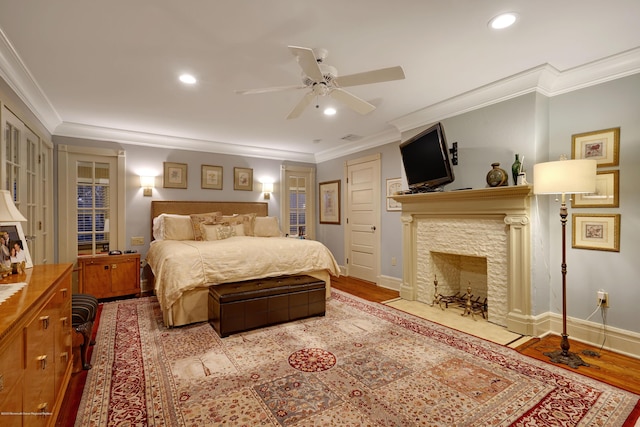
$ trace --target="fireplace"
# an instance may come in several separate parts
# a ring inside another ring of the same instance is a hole
[[[434,279],[438,279],[439,293],[457,292],[466,293],[467,286],[471,286],[473,294],[487,298],[489,321],[506,327],[516,333],[531,335],[533,331],[533,319],[531,314],[530,209],[531,186],[513,186],[473,190],[393,196],[397,201],[402,203],[403,238],[403,279],[400,294],[403,299],[432,303],[434,294]]]

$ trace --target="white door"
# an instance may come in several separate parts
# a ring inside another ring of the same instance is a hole
[[[0,152],[1,163],[5,164],[0,173],[0,182],[4,182],[4,188],[12,193],[15,205],[25,217],[27,221],[20,224],[30,256],[33,264],[44,264],[53,261],[54,249],[52,231],[53,210],[52,205],[53,184],[52,165],[52,145],[48,142],[43,140],[5,106],[2,110],[3,148]]]
[[[347,219],[346,227],[347,267],[348,275],[354,277],[375,283],[378,283],[380,251],[380,234],[379,230],[380,212],[380,154],[364,158],[348,161],[346,165],[347,187]]]

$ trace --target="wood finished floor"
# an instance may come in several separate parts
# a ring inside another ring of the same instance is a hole
[[[571,340],[571,351],[579,354],[591,366],[574,369],[564,365],[556,365],[640,395],[640,360],[597,348]],[[399,292],[381,287],[369,282],[344,276],[337,278],[332,278],[332,287],[370,301],[379,303],[399,297]],[[75,412],[79,404],[86,378],[87,372],[83,371],[72,375],[56,425],[58,427],[70,427],[74,425],[75,419]],[[559,349],[560,337],[553,335],[534,339],[515,349],[521,353],[545,362],[551,363],[543,353]],[[583,350],[593,351],[599,353],[601,357],[589,357],[582,354]]]

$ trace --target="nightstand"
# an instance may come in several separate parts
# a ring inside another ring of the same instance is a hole
[[[140,294],[140,254],[136,253],[135,254],[83,256],[78,257],[79,279],[78,287],[80,293],[90,294],[100,299],[136,294]]]

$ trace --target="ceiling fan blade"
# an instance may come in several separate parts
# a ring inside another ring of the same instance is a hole
[[[332,81],[339,87],[347,87],[396,80],[400,80],[405,78],[404,72],[401,66],[397,66],[375,70],[359,73],[342,76],[339,76]]]
[[[288,86],[284,86],[264,88],[255,89],[241,90],[235,90],[236,94],[246,95],[251,94],[257,94],[275,92],[290,90],[301,89],[307,88],[307,86],[301,85],[292,85]]]
[[[289,119],[293,119],[299,117],[304,110],[311,102],[316,95],[312,91],[307,93],[293,109],[286,118]]]
[[[289,46],[290,51],[295,55],[300,66],[304,74],[316,82],[323,82],[324,78],[321,70],[318,64],[316,57],[311,48],[300,47],[294,46]]]
[[[329,95],[333,98],[343,103],[355,111],[363,115],[367,114],[372,111],[377,107],[369,103],[346,91],[339,88],[335,88],[330,91]]]

